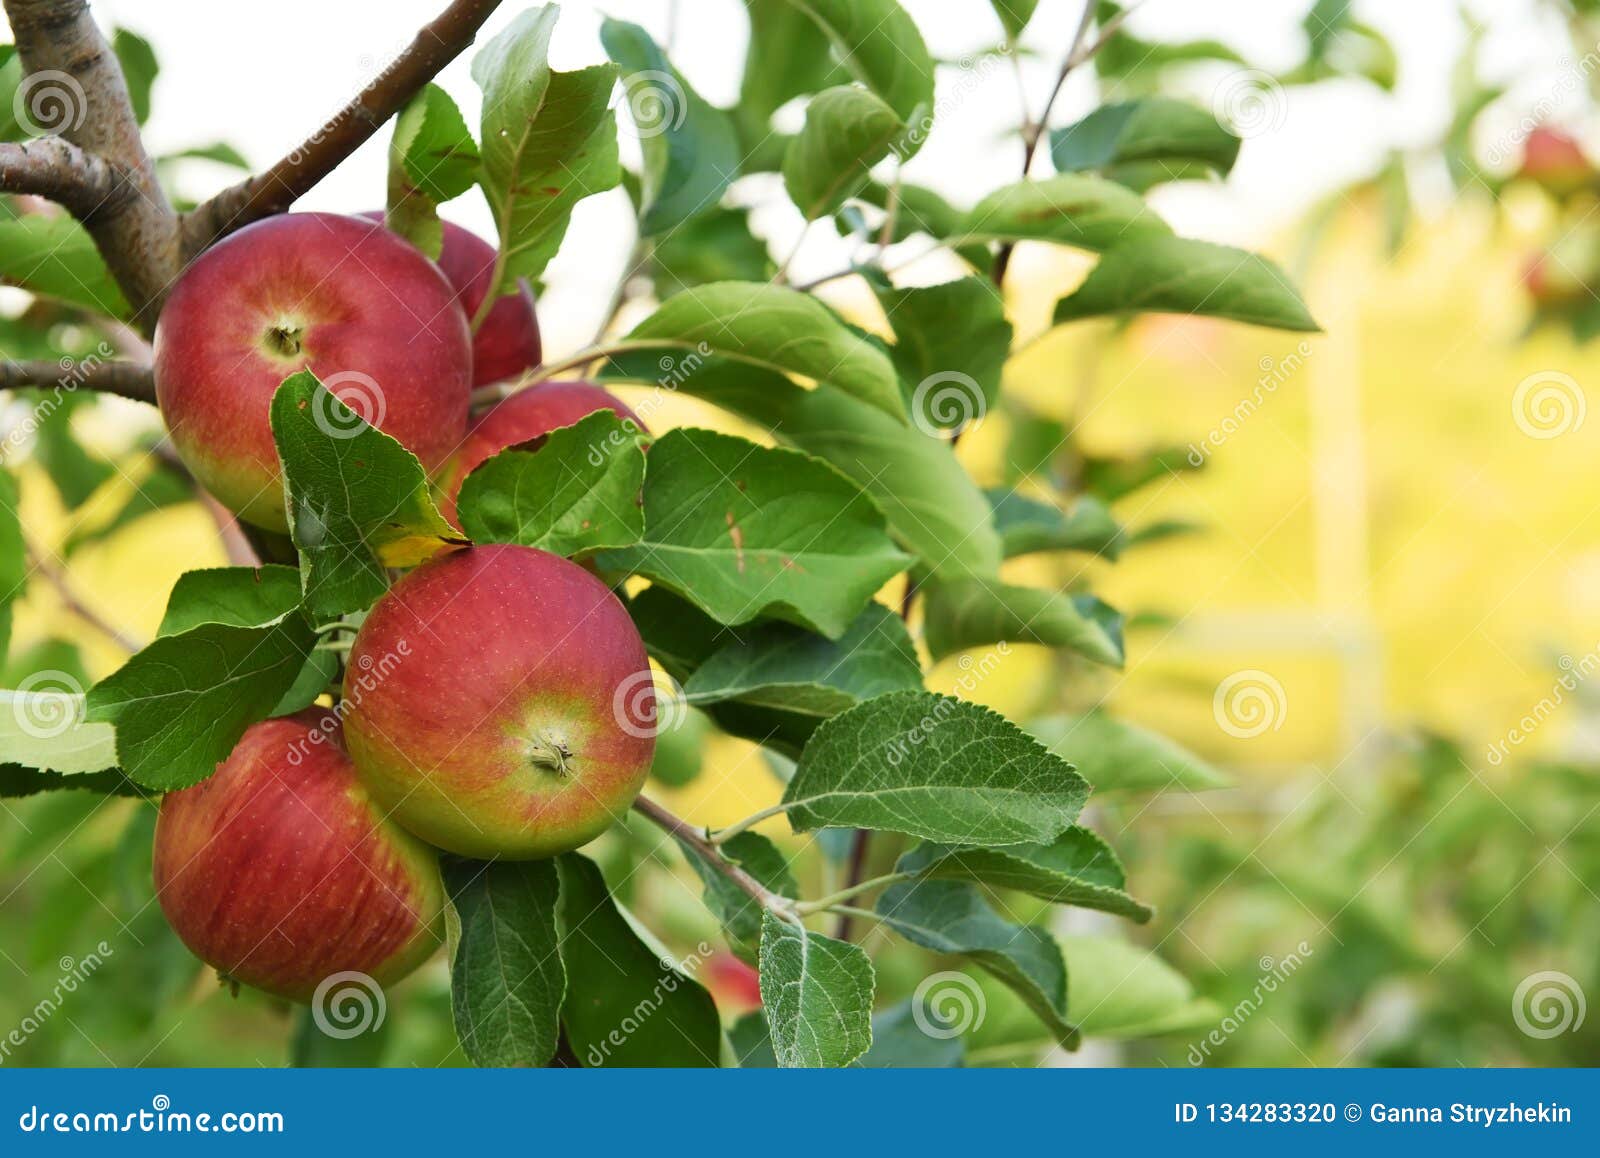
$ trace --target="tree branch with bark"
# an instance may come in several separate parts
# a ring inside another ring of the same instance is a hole
[[[30,151],[36,147],[52,150],[59,168],[81,179],[55,178],[55,188],[73,201],[63,201],[91,234],[112,275],[133,308],[133,320],[140,330],[150,332],[167,290],[179,272],[178,219],[157,179],[154,165],[143,144],[120,64],[90,15],[86,0],[3,0],[25,75],[52,73],[50,98],[57,103],[60,146],[29,145],[27,155],[11,150],[12,173],[34,187],[17,190],[0,177],[0,189],[52,196],[39,186],[47,183]],[[94,200],[91,180],[105,180],[107,196]]]
[[[455,0],[440,16],[420,30],[413,42],[348,104],[303,143],[270,168],[222,191],[186,215],[182,224],[182,250],[186,261],[224,236],[256,221],[285,211],[359,147],[469,45],[501,0]]]
[[[60,361],[0,361],[0,390],[24,387],[58,387],[64,390],[85,389],[154,404],[156,399],[152,371],[148,365],[136,362],[87,359],[77,363],[67,359]]]

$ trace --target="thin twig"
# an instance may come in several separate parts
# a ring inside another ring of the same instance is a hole
[[[872,830],[858,829],[854,834],[850,852],[844,892],[852,893],[860,887],[864,879]],[[852,937],[852,917],[857,913],[845,905],[834,910],[839,914],[834,934],[836,939],[847,941]]]
[[[708,842],[714,845],[721,845],[765,820],[784,813],[792,806],[787,802],[780,803],[758,811],[731,825],[717,831],[708,837]]]
[[[1047,130],[1053,107],[1071,73],[1101,50],[1132,12],[1141,6],[1144,0],[1135,0],[1106,22],[1093,42],[1087,39],[1097,5],[1095,0],[1087,0],[1070,48],[1041,111],[1036,119],[1028,117],[1025,109],[1022,133],[1024,145],[1022,176],[1026,180],[1039,146]],[[1014,248],[1013,243],[1007,242],[1000,247],[992,272],[992,278],[997,287],[1003,286]]]
[[[634,802],[634,809],[670,834],[691,847],[707,862],[765,908],[780,916],[793,919],[793,902],[767,889],[740,867],[727,859],[719,849],[706,838],[702,832],[650,799],[640,795]]]
[[[44,578],[55,591],[65,607],[80,619],[104,635],[117,646],[131,655],[138,652],[143,645],[111,624],[77,595],[61,570],[25,539],[24,548],[25,557],[30,568]]]
[[[501,0],[455,0],[439,17],[421,29],[410,45],[345,107],[296,149],[267,170],[228,188],[184,216],[182,227],[184,257],[192,256],[227,234],[253,222],[286,210],[349,156],[468,46]]]

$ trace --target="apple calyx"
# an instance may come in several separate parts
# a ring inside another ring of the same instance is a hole
[[[301,324],[290,321],[281,321],[269,327],[264,338],[264,343],[270,353],[283,358],[297,357],[304,349],[305,327]]]
[[[539,730],[534,732],[527,749],[527,759],[532,766],[553,772],[562,777],[570,774],[570,764],[575,756],[565,739],[558,735]]]

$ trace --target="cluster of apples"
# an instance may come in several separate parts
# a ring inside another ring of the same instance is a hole
[[[1544,251],[1534,255],[1525,265],[1523,285],[1538,309],[1557,312],[1589,303],[1600,280],[1600,226],[1593,222],[1594,194],[1600,190],[1600,175],[1576,138],[1560,129],[1542,125],[1532,129],[1524,143],[1524,156],[1516,176],[1540,186],[1564,211],[1555,238]]]
[[[642,785],[653,755],[654,702],[646,650],[624,607],[600,579],[571,560],[522,546],[482,545],[454,550],[404,575],[365,617],[350,648],[340,703],[253,725],[211,779],[163,798],[155,839],[155,878],[162,909],[188,948],[228,977],[292,999],[308,1001],[324,978],[355,970],[384,985],[413,970],[438,945],[444,900],[438,850],[469,857],[525,859],[555,855],[582,846],[626,812]],[[155,333],[156,392],[175,447],[196,478],[241,518],[271,532],[288,529],[281,473],[269,421],[270,400],[285,376],[309,368],[350,408],[410,449],[430,471],[448,517],[467,473],[503,448],[529,444],[601,407],[638,422],[622,402],[588,383],[540,383],[471,416],[471,390],[518,375],[540,362],[540,335],[527,289],[496,301],[471,328],[493,281],[496,251],[480,238],[447,222],[437,264],[383,225],[381,217],[305,213],[275,217],[246,228],[199,256],[173,288]]]

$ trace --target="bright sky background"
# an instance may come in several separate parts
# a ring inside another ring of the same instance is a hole
[[[329,0],[275,0],[271,5],[218,5],[200,0],[98,0],[91,6],[103,25],[124,24],[153,41],[163,65],[148,136],[153,152],[227,139],[262,166],[294,147],[391,58],[442,8],[442,0],[388,0],[359,4]],[[1448,78],[1463,35],[1452,0],[1356,1],[1357,14],[1388,33],[1401,53],[1401,87],[1392,99],[1359,81],[1294,90],[1273,129],[1250,138],[1228,185],[1174,187],[1157,192],[1160,208],[1185,232],[1215,240],[1258,244],[1326,192],[1374,170],[1390,147],[1424,144],[1438,137],[1449,115]],[[1017,87],[1008,65],[996,64],[975,85],[954,67],[942,70],[940,125],[905,174],[965,204],[1018,174]],[[595,327],[631,240],[625,199],[617,192],[581,205],[563,252],[551,268],[540,316],[556,352],[581,343]],[[1291,0],[1148,0],[1129,27],[1150,39],[1220,38],[1265,69],[1290,68],[1304,51],[1299,25],[1308,4]],[[1517,95],[1530,105],[1558,84],[1562,32],[1552,5],[1534,0],[1478,0],[1467,5],[1475,19],[1490,22],[1485,63],[1497,75],[1521,78]],[[716,104],[735,100],[747,31],[740,0],[679,0],[672,56],[691,84]],[[665,40],[671,0],[573,0],[565,5],[553,52],[556,67],[571,68],[605,59],[597,35],[603,13],[635,21]],[[952,61],[998,40],[998,27],[986,0],[906,0],[936,56]],[[381,205],[387,128],[299,204],[301,208],[356,211]],[[1041,104],[1080,11],[1078,0],[1044,0],[1024,41],[1040,55],[1023,63],[1031,107]],[[838,268],[847,252],[818,226],[793,270],[798,280]],[[467,54],[440,78],[474,123],[478,106]],[[797,214],[781,208],[756,219],[781,255],[790,249],[801,225]],[[1056,123],[1066,123],[1093,105],[1093,80],[1083,73],[1058,105]],[[490,222],[476,193],[449,206],[448,216],[488,234]],[[1228,69],[1197,72],[1192,97],[1208,104]],[[492,35],[522,7],[510,0],[485,29]],[[212,176],[218,185],[231,177],[220,169]]]

